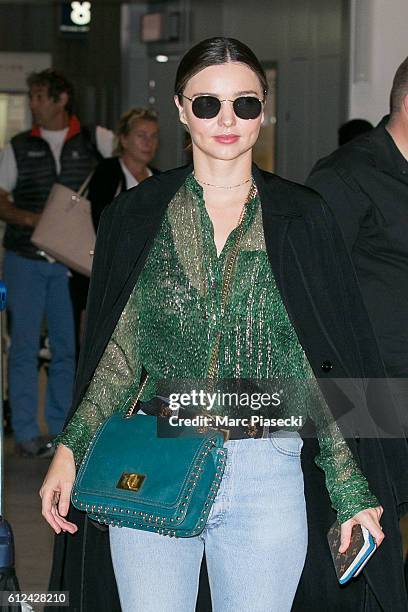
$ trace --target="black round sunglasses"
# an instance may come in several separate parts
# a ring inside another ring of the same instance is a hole
[[[215,96],[209,95],[201,95],[194,98],[191,98],[180,93],[179,95],[189,100],[192,104],[192,111],[197,118],[204,119],[210,119],[216,117],[220,111],[221,107],[221,103],[227,101],[232,102],[235,115],[239,118],[248,120],[251,119],[256,119],[261,114],[264,101],[253,96],[242,96],[238,97],[234,100],[226,99],[221,100]]]

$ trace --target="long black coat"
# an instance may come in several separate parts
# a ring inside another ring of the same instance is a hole
[[[287,310],[316,376],[346,378],[384,377],[383,365],[342,238],[332,216],[319,195],[309,189],[260,170],[254,165],[253,170],[261,201],[266,244],[270,263]],[[363,439],[348,442],[370,484],[372,490],[384,507],[383,525],[386,538],[360,578],[343,588],[338,587],[325,535],[335,518],[325,487],[323,472],[316,467],[313,460],[319,448],[315,440],[305,439],[302,455],[308,518],[309,544],[307,559],[293,609],[300,612],[322,610],[345,612],[384,610],[388,612],[405,612],[408,608],[403,581],[403,572],[397,506],[408,501],[408,450],[405,441],[387,441]],[[85,337],[79,364],[72,414],[80,402],[144,264],[168,204],[191,170],[191,166],[170,171],[148,179],[134,189],[123,194],[103,214],[98,234],[88,307]],[[76,535],[57,535],[50,590],[71,590],[71,610],[109,612],[120,611],[109,552],[108,535],[83,518],[83,514],[71,508],[70,519],[81,526]],[[392,401],[386,396],[380,403],[380,408],[389,421],[395,423]],[[204,612],[210,609],[207,603],[197,606]],[[373,410],[378,412],[378,403],[372,398]]]

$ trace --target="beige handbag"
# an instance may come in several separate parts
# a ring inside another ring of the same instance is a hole
[[[31,237],[31,241],[48,255],[72,269],[90,277],[92,265],[92,259],[96,236],[92,220],[90,201],[83,196],[92,177],[92,173],[87,178],[77,193],[62,184],[55,183],[52,188],[40,219]]]

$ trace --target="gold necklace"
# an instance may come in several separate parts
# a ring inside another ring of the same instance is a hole
[[[201,180],[193,173],[194,178],[202,185],[209,186],[215,188],[229,189],[233,189],[241,186],[245,184],[246,184],[252,180],[252,177],[251,177],[240,183],[235,185],[229,186],[225,186],[215,185]]]

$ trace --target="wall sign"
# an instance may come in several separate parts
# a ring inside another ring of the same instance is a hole
[[[87,1],[71,1],[73,2],[63,1],[61,8],[61,16],[60,31],[64,33],[75,34],[86,34],[90,29],[91,19],[92,15],[91,10],[91,2]]]
[[[146,14],[141,17],[140,30],[140,37],[142,42],[152,42],[159,41],[163,40],[164,36],[164,13],[150,13]]]
[[[163,42],[178,41],[180,37],[180,13],[173,11],[171,12],[162,12],[148,13],[141,16],[140,23],[140,40],[147,43],[156,42]]]

